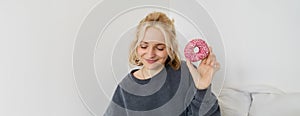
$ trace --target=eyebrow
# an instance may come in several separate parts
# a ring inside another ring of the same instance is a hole
[[[161,43],[157,43],[159,44],[154,44],[158,46],[159,45],[164,45],[165,47],[165,44]],[[142,41],[141,42],[141,43],[146,44],[148,44],[148,42]]]

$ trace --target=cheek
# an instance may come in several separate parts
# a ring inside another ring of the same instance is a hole
[[[140,56],[141,56],[146,53],[146,50],[139,48],[137,48],[137,55]]]
[[[160,51],[159,56],[162,57],[164,59],[166,59],[168,56],[167,52],[165,51],[161,52]]]

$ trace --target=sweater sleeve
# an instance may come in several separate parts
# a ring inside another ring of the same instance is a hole
[[[211,92],[211,87],[210,85],[207,89],[201,90],[196,90],[196,92],[191,102],[187,107],[185,110],[180,116],[220,116],[220,110],[216,96]]]

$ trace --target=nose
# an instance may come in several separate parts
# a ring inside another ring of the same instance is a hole
[[[156,53],[155,55],[155,51],[154,47],[148,47],[147,56],[148,58],[152,58],[155,57]]]

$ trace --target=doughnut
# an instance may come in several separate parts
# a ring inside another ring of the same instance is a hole
[[[191,40],[185,47],[184,52],[185,57],[192,62],[196,62],[197,61],[202,60],[207,57],[209,53],[209,49],[208,46],[204,40],[200,39],[195,39]],[[198,51],[194,51],[196,47],[197,49],[198,47]]]

